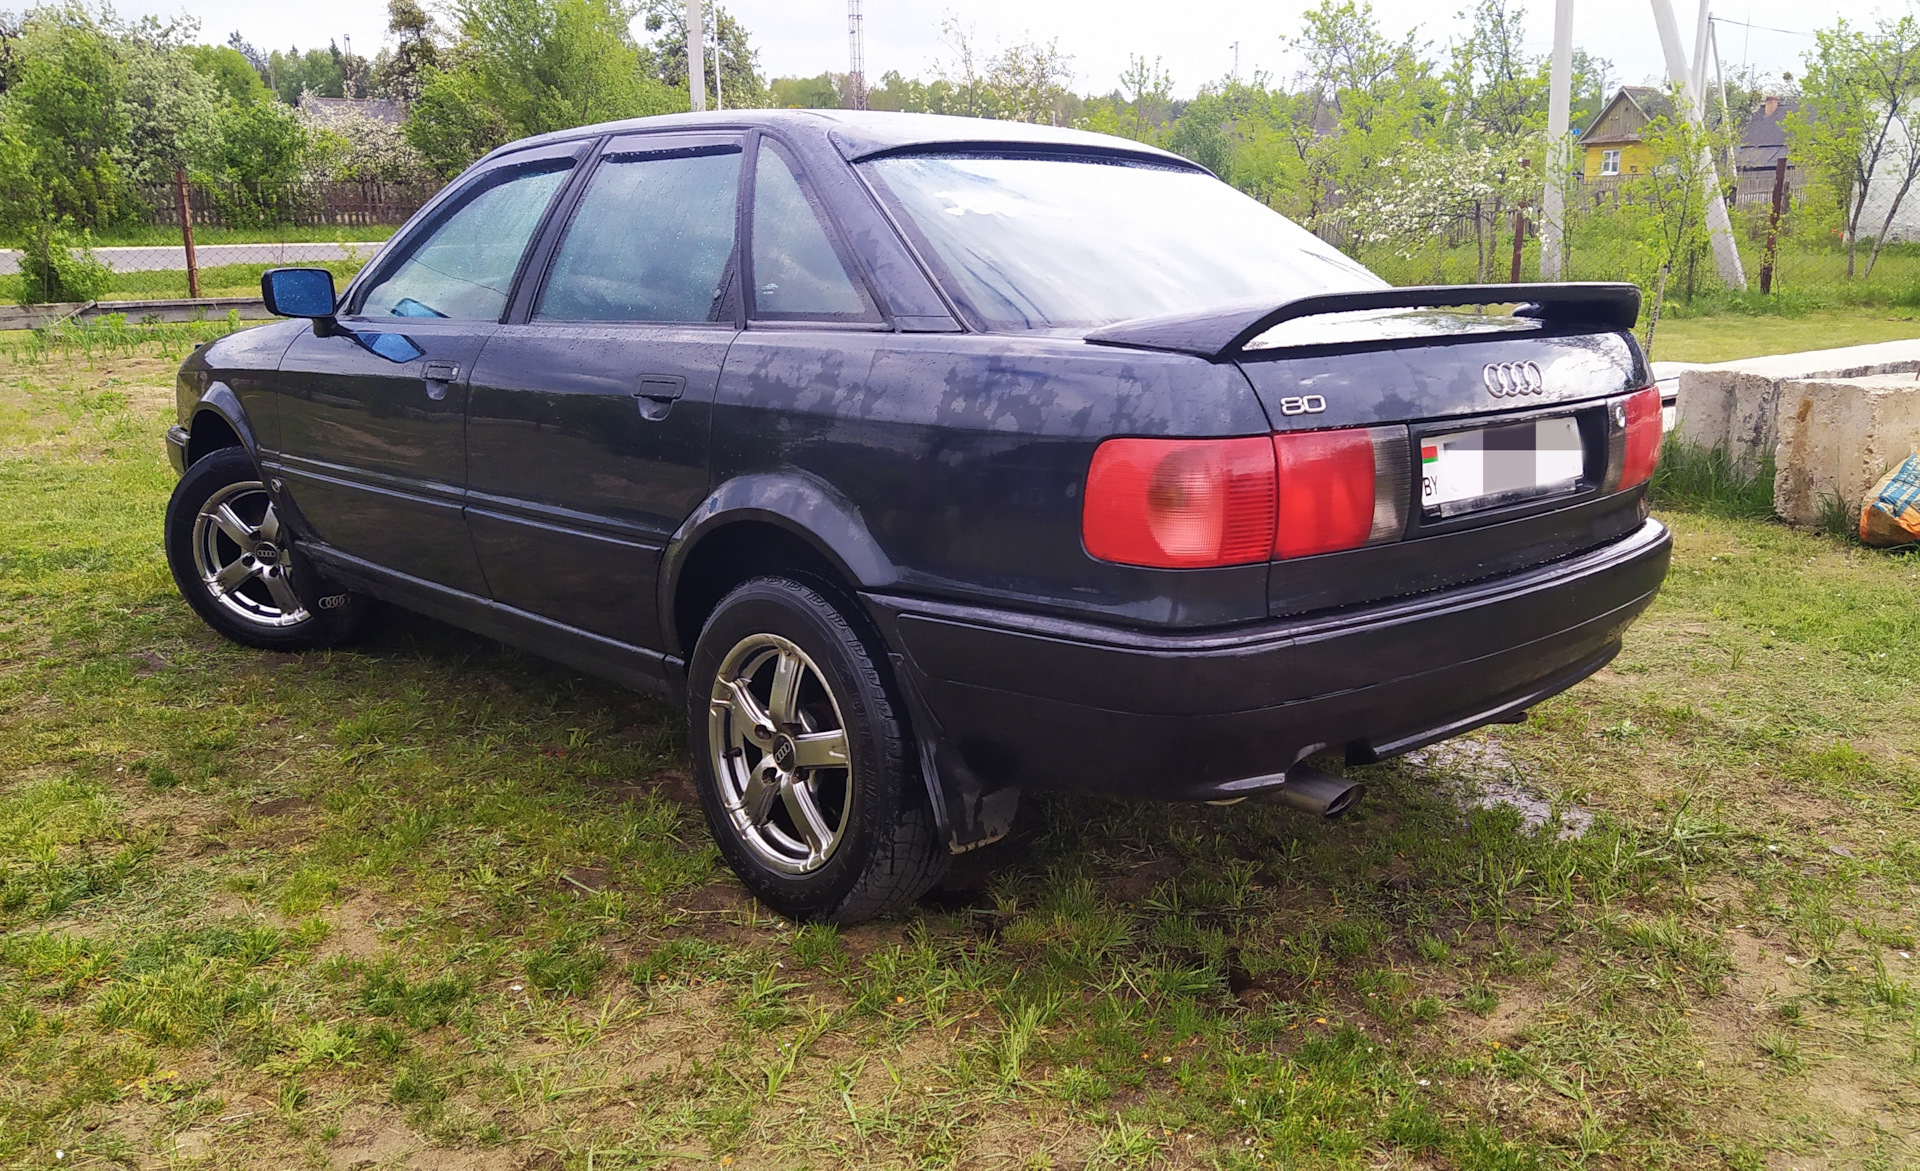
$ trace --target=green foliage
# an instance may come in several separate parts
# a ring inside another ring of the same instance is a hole
[[[229,46],[196,45],[184,50],[194,69],[210,80],[222,99],[241,105],[251,105],[270,100],[274,97],[259,73],[241,52]]]
[[[19,274],[15,279],[18,302],[25,304],[91,301],[101,299],[112,283],[112,271],[91,253],[91,236],[83,232],[76,238],[71,228],[42,221],[30,226],[21,240]]]
[[[307,162],[311,139],[309,130],[291,109],[273,101],[247,105],[230,104],[223,107],[216,118],[213,138],[198,176],[214,180],[220,212],[230,224],[253,225],[272,223],[282,218]]]
[[[514,138],[603,121],[684,109],[687,102],[645,71],[642,53],[627,31],[628,12],[612,0],[460,0],[454,9],[460,36],[443,67],[428,70],[420,101],[409,116],[407,138],[438,172],[451,176],[488,150]]]
[[[36,8],[24,22],[18,75],[6,94],[7,117],[31,151],[33,177],[43,196],[45,217],[68,218],[84,228],[115,222],[122,215],[125,177],[115,157],[128,142],[133,126],[126,106],[127,68],[108,31],[83,8]]]

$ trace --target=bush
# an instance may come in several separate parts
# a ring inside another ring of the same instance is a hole
[[[91,250],[91,234],[83,232],[77,243],[65,227],[42,224],[30,229],[22,243],[19,275],[17,282],[19,303],[25,304],[94,301],[104,295],[112,283],[112,272],[106,264],[95,258]]]

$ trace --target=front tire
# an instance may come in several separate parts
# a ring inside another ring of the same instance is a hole
[[[915,772],[912,744],[885,686],[880,661],[836,605],[814,586],[782,576],[747,581],[721,601],[706,624],[689,664],[688,736],[702,805],[717,845],[748,890],[778,912],[795,920],[855,923],[911,902],[932,886],[948,862]]]
[[[214,629],[234,642],[261,649],[293,651],[337,645],[357,630],[368,603],[363,596],[323,585],[301,558],[248,454],[241,448],[223,448],[193,463],[177,484],[166,511],[164,543],[169,566],[183,598]]]

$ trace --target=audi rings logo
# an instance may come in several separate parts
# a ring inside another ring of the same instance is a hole
[[[1483,382],[1489,394],[1496,398],[1511,398],[1542,395],[1545,391],[1544,377],[1540,368],[1534,361],[1512,363],[1491,363],[1483,368]]]

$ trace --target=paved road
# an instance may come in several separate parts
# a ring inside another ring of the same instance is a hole
[[[381,242],[319,243],[215,244],[201,245],[196,248],[196,260],[201,269],[228,264],[286,264],[313,261],[348,259],[351,254],[366,260],[381,247]],[[184,249],[179,246],[96,247],[93,254],[118,272],[151,271],[183,271],[186,267]],[[0,249],[0,275],[12,275],[18,272],[19,251]]]

